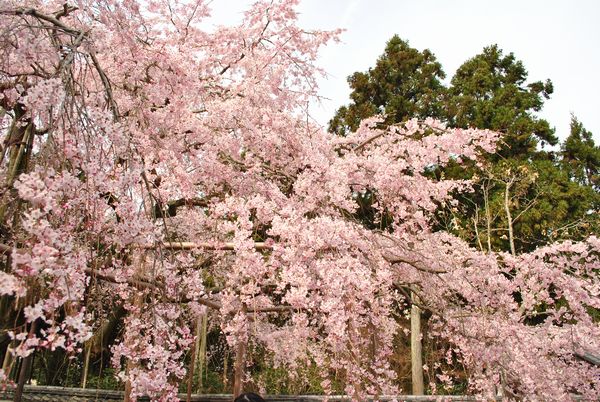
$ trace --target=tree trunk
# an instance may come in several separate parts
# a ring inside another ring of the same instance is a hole
[[[422,358],[422,341],[420,308],[413,302],[411,309],[411,358],[412,380],[412,395],[424,395],[423,367]],[[413,292],[411,295],[414,302],[418,301],[417,297]]]
[[[2,197],[2,204],[0,207],[0,223],[4,223],[7,210],[10,204],[10,197],[7,201],[7,195],[9,198],[9,194],[14,193],[13,184],[20,173],[26,170],[27,155],[30,151],[33,142],[34,136],[33,132],[34,128],[32,123],[28,123],[24,128],[16,126],[13,133],[10,134],[9,139],[9,143],[14,143],[10,152],[10,157],[7,169],[6,186],[7,190]]]
[[[10,371],[11,371],[14,360],[13,356],[9,349],[12,347],[12,348],[16,347],[16,342],[12,341],[7,348],[6,352],[5,353],[3,362],[2,367],[3,372],[9,377],[10,375]]]
[[[513,182],[512,179],[506,183],[504,197],[504,204],[507,219],[509,236],[509,241],[511,253],[514,257],[516,254],[514,242],[513,221],[510,209],[509,200],[509,194],[511,186]]]
[[[187,389],[186,402],[190,402],[191,398],[193,382],[194,382],[194,376],[196,365],[197,356],[200,348],[199,344],[200,332],[200,319],[196,319],[196,324],[194,344],[192,351],[191,361],[190,362],[188,374]]]
[[[22,360],[22,363],[19,371],[19,375],[17,385],[15,392],[13,402],[21,402],[25,383],[29,374],[31,368],[33,356],[34,351]],[[36,320],[31,323],[29,334],[28,337],[32,337],[35,336],[36,324]]]
[[[489,205],[489,188],[487,183],[482,187],[483,189],[484,201],[484,205],[486,217],[487,244],[488,252],[492,252],[491,241],[491,213]]]
[[[133,257],[133,264],[136,265],[136,273],[134,277],[137,278],[144,272],[145,256],[143,252],[134,252]],[[125,385],[124,398],[124,402],[130,402],[131,398],[131,393],[132,387],[128,377],[130,371],[134,366],[131,359],[127,359],[126,368],[126,373],[127,379]],[[133,298],[133,304],[141,310],[144,300],[140,294],[136,294]]]
[[[103,350],[107,348],[113,334],[116,330],[119,323],[126,315],[126,309],[121,305],[119,305],[111,312],[107,318],[101,325],[88,342],[91,348],[91,354],[96,355],[100,354]]]

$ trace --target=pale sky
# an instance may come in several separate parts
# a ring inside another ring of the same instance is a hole
[[[507,54],[512,51],[524,64],[529,73],[529,82],[551,78],[555,91],[541,113],[557,131],[561,139],[568,135],[570,116],[572,111],[593,134],[597,145],[600,141],[600,1],[592,0],[408,0],[300,0],[300,26],[309,29],[326,29],[345,28],[340,44],[333,43],[323,50],[318,64],[328,72],[328,77],[320,81],[321,95],[329,99],[313,109],[313,117],[325,126],[338,107],[349,102],[349,88],[345,78],[356,71],[364,71],[375,64],[376,58],[382,54],[387,41],[396,33],[419,50],[430,49],[441,63],[449,81],[456,70],[463,62],[481,52],[483,47],[496,43]],[[226,24],[238,22],[251,0],[214,0],[211,4],[215,23]]]

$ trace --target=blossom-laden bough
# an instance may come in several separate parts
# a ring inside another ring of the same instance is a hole
[[[2,337],[11,337],[14,355],[25,358],[39,348],[63,348],[76,355],[99,327],[103,303],[118,301],[126,310],[124,335],[112,348],[112,358],[133,399],[146,394],[157,400],[173,400],[186,373],[183,359],[193,340],[192,323],[207,309],[214,310],[229,344],[241,351],[249,340],[267,349],[272,364],[294,369],[303,364],[316,364],[321,370],[323,389],[331,392],[329,374],[341,368],[346,374],[346,392],[356,399],[399,392],[389,361],[400,309],[415,294],[421,308],[428,310],[437,336],[447,339],[453,347],[448,357],[465,365],[472,394],[490,396],[501,387],[508,398],[564,400],[571,392],[594,398],[600,390],[600,370],[575,357],[574,352],[600,349],[600,329],[588,312],[600,308],[598,275],[600,242],[595,236],[582,243],[560,243],[520,256],[478,252],[457,238],[431,229],[433,214],[440,205],[451,203],[454,191],[469,191],[469,181],[435,180],[430,169],[493,151],[497,135],[489,131],[452,129],[435,120],[412,121],[384,129],[376,118],[365,121],[357,131],[344,138],[332,136],[311,122],[307,104],[318,99],[316,77],[323,72],[314,65],[319,47],[337,38],[338,32],[304,31],[296,25],[295,1],[258,1],[238,26],[203,30],[200,23],[210,14],[205,1],[78,1],[5,0],[0,7],[0,99],[3,136],[0,215],[4,261],[0,275],[0,290],[5,306]],[[371,225],[357,214],[357,197],[373,196]],[[440,381],[453,381],[447,374],[439,372]]]

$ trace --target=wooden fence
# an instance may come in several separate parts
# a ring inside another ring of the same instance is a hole
[[[118,391],[94,389],[69,388],[45,386],[25,386],[22,402],[88,402],[111,401],[123,401],[124,396],[122,391]],[[381,396],[377,400],[383,402],[393,401],[422,402],[446,401],[453,402],[466,401],[473,402],[479,400],[473,397],[463,396],[422,396],[401,395],[397,396]],[[272,395],[265,397],[266,401],[271,402],[321,402],[326,398],[322,396],[307,395],[293,396],[282,396]],[[191,396],[191,402],[232,402],[232,394],[208,395],[199,395],[195,394]],[[13,396],[12,390],[8,389],[0,394],[0,402],[5,401],[11,401]],[[335,402],[349,402],[350,398],[342,396],[331,396],[328,401]],[[180,400],[186,401],[186,394],[179,394]],[[146,397],[139,401],[149,401]]]

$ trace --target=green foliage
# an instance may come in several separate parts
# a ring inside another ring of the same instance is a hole
[[[470,59],[461,65],[452,79],[445,103],[445,109],[451,125],[459,127],[468,127],[487,128],[505,133],[503,138],[504,144],[498,152],[505,157],[528,157],[535,152],[538,141],[555,145],[558,140],[548,122],[533,115],[542,109],[544,101],[553,93],[552,81],[526,83],[528,74],[522,62],[516,59],[512,52],[505,56],[496,44],[485,48],[482,53]]]
[[[96,371],[90,372],[88,375],[87,384],[87,388],[94,389],[119,390],[124,389],[124,383],[117,379],[115,369],[111,367],[105,367],[102,372]],[[78,387],[81,385],[78,384],[74,387]]]
[[[84,370],[84,354],[80,354],[76,357],[67,355],[61,348],[54,351],[48,350],[39,351],[35,353],[31,377],[38,385],[44,385],[68,387],[72,387],[76,388],[81,387]],[[117,379],[115,370],[110,365],[110,358],[106,355],[103,359],[91,360],[87,377],[86,387],[92,389],[122,390],[124,385],[121,381]]]
[[[536,181],[528,187],[527,199],[531,200],[532,207],[522,215],[516,223],[515,230],[522,235],[523,250],[530,250],[538,246],[560,240],[581,240],[593,232],[598,223],[597,215],[592,212],[598,210],[600,195],[591,187],[572,180],[569,173],[555,160],[544,159],[529,162],[523,166],[531,166],[531,170],[536,173]]]
[[[536,117],[534,113],[539,111],[553,90],[551,81],[526,83],[528,74],[522,62],[511,53],[505,57],[495,44],[484,49],[482,53],[465,62],[457,71],[452,80],[446,103],[450,124],[463,127],[472,126],[500,131],[505,133],[497,154],[489,157],[487,167],[482,170],[472,166],[461,171],[456,169],[447,173],[451,177],[477,178],[474,194],[463,197],[463,209],[452,217],[463,225],[461,236],[485,249],[511,250],[511,242],[516,252],[525,252],[553,241],[567,239],[579,240],[593,232],[598,220],[590,212],[598,209],[598,193],[590,186],[594,163],[593,142],[590,134],[576,121],[572,122],[572,134],[563,147],[563,161],[567,160],[566,155],[571,152],[567,163],[561,161],[561,155],[537,149],[538,144],[557,144],[557,139],[547,121]],[[509,217],[513,228],[513,237],[509,232]]]
[[[307,395],[314,394],[319,395],[325,393],[321,385],[322,379],[320,375],[319,368],[313,363],[298,368],[296,372],[292,373],[287,369],[278,367],[264,366],[252,376],[253,383],[262,385],[268,394],[287,395]],[[331,385],[333,393],[344,394],[344,383],[341,378],[337,378]]]
[[[509,212],[513,228],[513,243],[517,253],[530,251],[539,246],[560,240],[580,240],[593,232],[598,223],[597,216],[590,212],[597,209],[599,194],[590,187],[581,185],[570,178],[559,162],[551,158],[521,161],[516,159],[505,159],[492,164],[486,169],[475,173],[480,176],[477,181],[476,192],[462,197],[461,209],[454,214],[455,222],[459,222],[453,230],[469,241],[483,249],[510,250],[510,240],[507,207]],[[507,185],[509,186],[508,194],[505,194]]]
[[[571,117],[570,134],[562,145],[562,160],[564,167],[568,173],[570,178],[580,184],[587,186],[592,186],[596,191],[600,191],[600,147],[594,144],[592,133],[585,129],[582,124],[573,114]]]
[[[441,208],[438,228],[453,232],[481,249],[524,252],[553,241],[567,239],[578,240],[598,231],[600,149],[593,142],[592,136],[574,116],[571,122],[571,134],[558,153],[543,151],[544,144],[556,145],[558,140],[548,122],[536,116],[554,90],[551,80],[528,82],[528,73],[523,63],[511,53],[506,54],[496,45],[490,46],[460,66],[447,89],[441,82],[445,75],[440,64],[429,50],[420,51],[409,46],[407,42],[394,35],[372,69],[352,74],[348,79],[352,91],[350,104],[339,109],[328,126],[331,132],[342,135],[357,128],[362,118],[385,113],[385,124],[397,123],[412,117],[430,116],[446,120],[453,126],[496,130],[504,134],[497,153],[489,156],[483,168],[474,164],[459,165],[454,162],[442,170],[436,168],[430,172],[432,179],[456,178],[474,179],[474,193],[459,195],[459,206]],[[368,192],[358,198],[360,207],[356,218],[368,226],[379,226],[370,206],[375,195]]]
[[[374,68],[370,68],[367,72],[357,72],[348,77],[348,82],[352,90],[350,104],[339,109],[329,124],[329,130],[340,135],[356,130],[361,120],[379,114],[386,114],[386,123],[400,122],[410,117],[442,117],[442,99],[446,89],[441,82],[445,75],[440,64],[429,50],[420,51],[409,46],[408,42],[401,39],[395,35],[388,41],[383,55],[379,57]]]

